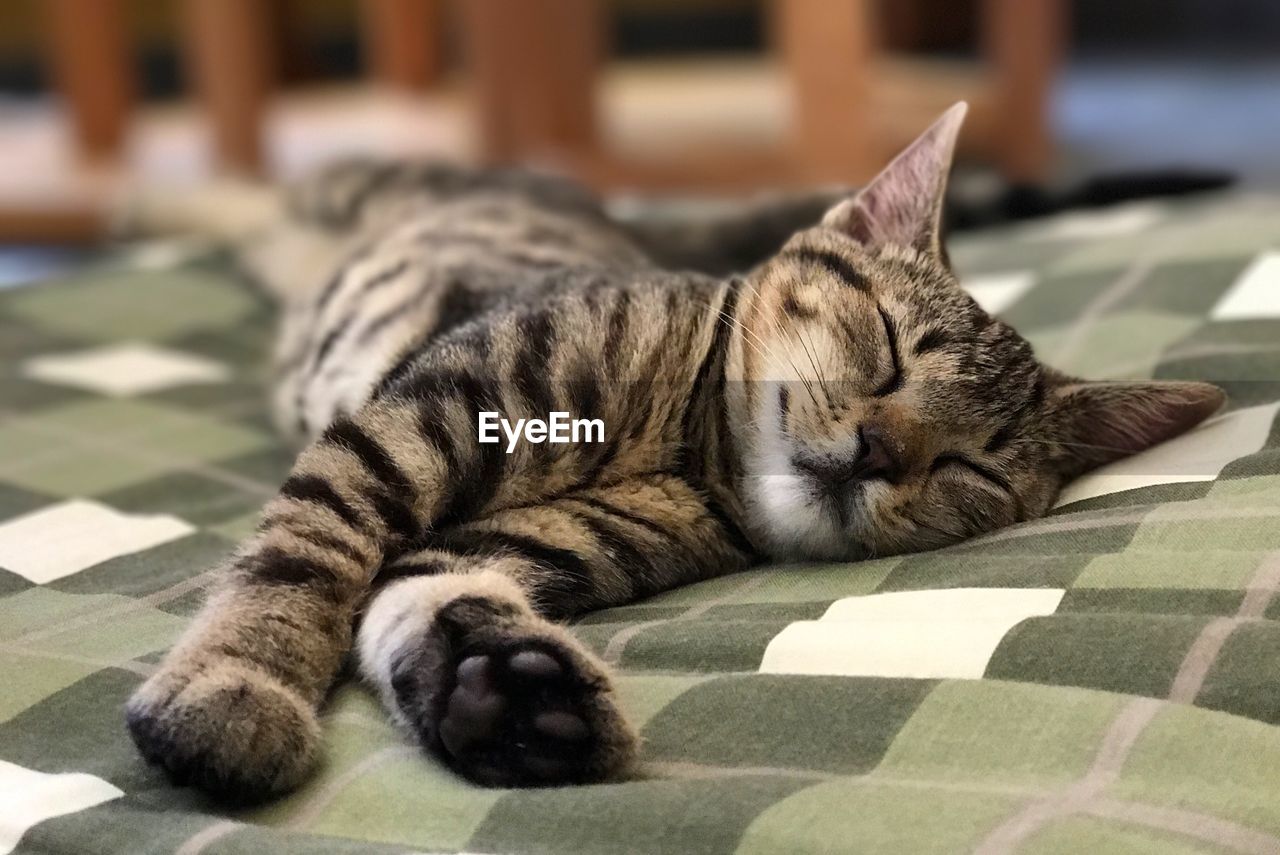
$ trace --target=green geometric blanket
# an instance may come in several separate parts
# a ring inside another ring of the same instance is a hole
[[[125,733],[119,709],[197,608],[208,572],[245,532],[292,462],[265,420],[264,388],[272,309],[213,257],[168,261],[154,251],[97,265],[67,280],[0,292],[0,853],[388,853],[439,851],[535,853],[1007,852],[1280,853],[1280,284],[1280,201],[1239,196],[1195,203],[1141,204],[954,240],[953,259],[977,298],[1029,336],[1044,360],[1089,377],[1201,378],[1228,388],[1231,411],[1181,439],[1074,484],[1051,516],[936,552],[846,565],[770,567],[705,583],[583,618],[574,631],[619,669],[622,699],[645,736],[643,775],[627,783],[519,792],[476,788],[451,775],[400,737],[364,690],[344,686],[328,708],[325,766],[303,790],[263,808],[229,814],[191,790],[175,789],[139,759]]]

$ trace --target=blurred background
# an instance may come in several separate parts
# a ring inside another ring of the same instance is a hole
[[[1053,187],[1106,173],[1169,167],[1225,169],[1252,187],[1280,186],[1280,3],[1275,0],[5,0],[0,5],[0,244],[76,244],[100,235],[105,202],[130,182],[191,184],[220,173],[283,179],[337,155],[361,152],[434,155],[475,163],[536,163],[570,171],[603,190],[729,194],[767,187],[864,180],[947,105],[964,97],[973,105],[960,153],[965,180]]]

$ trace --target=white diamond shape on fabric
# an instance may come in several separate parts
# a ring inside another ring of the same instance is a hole
[[[139,395],[185,384],[226,382],[231,374],[224,365],[208,359],[139,342],[113,345],[70,353],[44,355],[29,359],[23,365],[22,372],[27,377],[45,382],[73,386],[116,397]]]
[[[1280,317],[1280,251],[1270,251],[1261,254],[1244,270],[1214,307],[1210,315],[1211,320],[1241,320]]]
[[[998,314],[1012,305],[1019,299],[1034,285],[1035,277],[1031,271],[1014,271],[1005,273],[968,276],[962,280],[961,285],[986,312],[993,315]]]
[[[1280,405],[1275,403],[1235,411],[1211,419],[1190,432],[1138,454],[1097,469],[1066,486],[1057,499],[1055,508],[1086,499],[1132,489],[1170,483],[1213,481],[1231,461],[1258,452],[1265,444]]]
[[[94,501],[75,499],[41,509],[0,524],[0,565],[39,585],[71,575],[109,559],[143,550],[196,532],[195,526],[170,515],[138,515],[126,514]]]
[[[16,848],[22,836],[27,830],[48,819],[77,812],[123,796],[123,792],[103,779],[84,773],[50,774],[34,771],[0,759],[0,855],[7,855]]]
[[[758,670],[763,673],[814,674],[852,676],[981,679],[993,653],[1007,632],[1026,618],[1054,613],[1066,591],[1062,589],[995,589],[963,588],[878,594],[840,599],[819,620],[794,622],[781,631],[768,645]]]

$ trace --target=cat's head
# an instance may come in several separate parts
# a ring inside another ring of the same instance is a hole
[[[777,255],[751,274],[741,288],[734,360],[740,422],[735,428],[745,471],[741,491],[753,530],[777,557],[862,557],[931,548],[1045,513],[1065,482],[1089,470],[1187,431],[1220,408],[1225,395],[1213,385],[1189,382],[1093,382],[1075,379],[1040,364],[1025,338],[981,309],[959,286],[941,242],[940,225],[946,178],[965,107],[957,104],[893,161],[870,185],[829,211],[819,226],[796,234]]]

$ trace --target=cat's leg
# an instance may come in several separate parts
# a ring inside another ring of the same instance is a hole
[[[473,558],[458,561],[460,572],[400,579],[378,592],[361,624],[358,646],[361,674],[376,687],[394,718],[432,752],[469,779],[488,785],[511,786],[594,781],[624,774],[636,755],[637,735],[621,713],[605,667],[563,628],[536,613],[519,583],[501,566],[506,560]]]
[[[368,584],[388,554],[419,531],[439,501],[442,466],[438,452],[394,437],[415,436],[416,409],[411,407],[369,408],[353,420],[337,423],[302,454],[278,495],[265,509],[259,532],[226,567],[204,608],[161,665],[126,704],[126,719],[134,740],[147,760],[162,766],[176,781],[195,785],[230,800],[249,801],[282,792],[298,784],[316,759],[319,734],[316,712],[349,650],[355,611],[367,596]],[[397,441],[395,457],[387,451]]]
[[[492,785],[527,785],[598,780],[623,774],[634,758],[638,741],[619,709],[605,666],[551,618],[630,601],[653,592],[747,566],[751,551],[703,499],[678,478],[659,476],[584,492],[539,506],[503,512],[440,536],[426,548],[400,558],[384,571],[388,582],[372,599],[360,626],[357,646],[361,672],[377,689],[394,717],[413,731],[423,745],[470,779]]]

